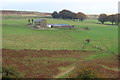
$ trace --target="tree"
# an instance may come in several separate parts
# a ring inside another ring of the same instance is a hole
[[[118,24],[120,23],[120,14],[116,14],[115,17],[115,23]]]
[[[87,17],[84,13],[80,12],[79,11],[76,15],[76,19],[79,19],[81,21],[85,20]]]
[[[100,14],[98,18],[99,21],[103,24],[105,24],[103,23],[107,21],[107,15],[105,14]]]
[[[52,14],[52,17],[55,18],[59,18],[59,13],[56,12],[58,11],[54,11]]]
[[[111,15],[107,16],[107,21],[110,21],[112,24],[112,26],[115,21],[116,23],[116,16],[114,15]]]
[[[59,14],[60,18],[67,19],[74,19],[76,14],[75,13],[68,10],[63,10],[59,12]]]

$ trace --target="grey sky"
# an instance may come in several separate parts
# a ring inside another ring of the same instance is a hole
[[[1,3],[2,7],[1,5],[1,9],[8,10],[18,10],[27,11],[25,10],[30,11],[34,11],[47,12],[60,11],[64,9],[66,9],[70,10],[74,12],[83,12],[87,14],[93,14],[108,13],[106,14],[117,13],[118,11],[118,1],[120,0],[2,0]]]

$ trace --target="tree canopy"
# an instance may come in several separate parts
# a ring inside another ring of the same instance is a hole
[[[57,11],[55,11],[52,13],[52,17],[55,18],[59,18],[59,13],[58,15]]]
[[[98,18],[99,22],[100,21],[103,25],[105,21],[106,23],[107,21],[112,23],[113,26],[113,23],[118,24],[120,23],[120,14],[113,14],[109,15],[105,14],[100,14]]]
[[[107,16],[107,21],[110,21],[112,24],[112,26],[115,21],[116,23],[115,19],[116,21],[115,16],[116,15],[111,15]]]
[[[76,13],[69,10],[63,9],[65,10],[63,10],[58,13],[55,11],[52,13],[52,17],[55,18],[69,19],[80,19],[78,20],[82,21],[86,19],[86,15],[84,13],[80,12]]]
[[[79,12],[76,14],[76,18],[80,20],[81,21],[82,21],[88,17],[84,14],[85,13]]]
[[[67,19],[74,19],[76,14],[75,13],[68,10],[63,10],[59,12],[60,18]]]
[[[105,21],[106,23],[107,19],[107,15],[105,14],[100,14],[100,17],[99,15],[98,19],[103,25]]]

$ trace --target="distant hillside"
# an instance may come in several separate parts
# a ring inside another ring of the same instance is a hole
[[[0,10],[0,14],[1,12],[3,16],[16,16],[14,15],[21,16],[34,16],[47,17],[51,16],[51,13],[47,13],[39,12],[35,11],[37,12],[29,11],[21,11],[7,10]]]
[[[40,12],[34,11],[22,11],[8,10],[0,10],[0,14],[1,12],[3,16],[31,16],[36,17],[34,16],[41,17],[51,17],[51,13]],[[99,18],[97,17],[100,15],[94,14],[88,14],[88,16],[87,14],[88,18],[93,19]]]

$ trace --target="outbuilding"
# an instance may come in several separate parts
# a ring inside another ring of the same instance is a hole
[[[34,28],[37,28],[42,29],[47,28],[47,21],[44,19],[38,19],[34,21]]]
[[[74,25],[62,24],[49,24],[46,26],[53,28],[51,27],[58,28],[73,28],[74,26]]]

